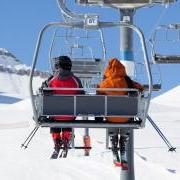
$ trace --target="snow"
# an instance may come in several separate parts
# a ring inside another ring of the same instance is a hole
[[[174,107],[178,107],[178,106],[180,103],[180,98],[177,97],[178,93],[179,95],[180,90],[180,86],[178,86],[174,88],[172,89],[174,90],[170,91],[166,92],[166,93],[158,97],[154,100],[154,103],[158,102],[156,103],[163,105],[168,105]],[[161,96],[162,96],[164,97],[162,98]]]
[[[111,151],[105,148],[105,129],[90,129],[90,132],[92,144],[91,156],[87,157],[83,156],[83,150],[70,150],[67,158],[65,159],[50,160],[49,158],[53,150],[53,145],[48,128],[40,128],[29,146],[26,150],[20,148],[25,139],[34,127],[34,123],[32,119],[32,111],[30,99],[28,97],[28,77],[24,76],[18,76],[14,74],[10,74],[0,73],[1,90],[0,95],[0,145],[1,143],[0,154],[1,163],[0,166],[0,179],[5,180],[21,180],[35,180],[44,179],[53,180],[57,179],[76,180],[110,180],[120,180],[120,168],[114,167],[112,161],[112,156]],[[135,173],[136,179],[153,180],[151,179],[168,180],[180,180],[180,135],[179,131],[180,123],[180,86],[179,86],[162,95],[152,100],[149,113],[152,118],[172,144],[177,148],[176,152],[169,152],[167,147],[148,121],[146,123],[146,127],[141,130],[135,130]],[[84,131],[83,129],[76,129],[75,134],[75,144],[82,146]],[[37,79],[37,86],[41,83],[42,79]]]
[[[20,63],[18,59],[17,61],[17,58],[12,54],[5,49],[4,48],[0,48],[0,65],[11,67],[15,67],[13,66],[21,64]]]
[[[25,75],[12,74],[8,73],[0,72],[0,84],[1,88],[0,91],[2,92],[6,92],[12,94],[16,94],[14,95],[18,98],[28,98],[30,96],[29,93],[29,76]],[[39,89],[37,88],[40,87],[43,80],[43,79],[37,76],[38,77],[35,77],[33,82],[33,86],[35,90],[35,91]],[[0,95],[1,97],[1,93]]]

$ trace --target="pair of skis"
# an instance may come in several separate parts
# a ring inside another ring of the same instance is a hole
[[[61,158],[66,158],[67,156],[70,145],[71,142],[67,143],[68,142],[64,143],[60,146],[58,150],[55,150],[51,156],[51,159],[57,159],[58,157]]]
[[[51,154],[51,159],[57,159],[58,157],[61,158],[66,158],[68,153],[68,149],[59,149],[58,151],[54,151],[52,155]]]

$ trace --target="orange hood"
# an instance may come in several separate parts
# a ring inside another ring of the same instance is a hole
[[[114,58],[113,58],[111,59],[110,59],[109,63],[104,72],[104,76],[107,78],[111,77],[115,78],[116,77],[122,77],[126,76],[126,71],[124,66],[118,59]]]

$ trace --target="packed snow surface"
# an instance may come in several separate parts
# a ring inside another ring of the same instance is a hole
[[[26,180],[35,180],[44,179],[53,180],[57,179],[76,180],[86,179],[89,180],[119,180],[121,168],[114,167],[112,160],[112,155],[110,150],[105,149],[105,129],[91,129],[90,132],[92,144],[92,149],[89,157],[85,157],[83,150],[69,150],[68,158],[64,159],[50,160],[50,156],[53,150],[53,145],[48,128],[40,128],[36,135],[26,150],[20,149],[21,145],[34,126],[32,115],[31,103],[29,99],[26,99],[12,104],[2,103],[0,105],[0,142],[1,146],[0,151],[0,157],[1,161],[0,170],[0,179],[5,180],[17,180],[21,179]],[[155,122],[176,149],[176,152],[168,152],[168,149],[157,133],[152,127],[148,121],[145,128],[141,130],[135,130],[135,173],[136,179],[150,180],[154,179],[165,180],[180,180],[180,135],[179,131],[180,123],[180,100],[179,93],[180,85],[178,87],[151,101],[150,115]],[[80,129],[76,129],[75,134],[75,145],[82,145],[83,140],[84,130]],[[172,106],[171,102],[172,96],[178,100]],[[14,96],[11,94],[6,94],[9,98]],[[166,99],[165,103],[162,102]]]
[[[48,128],[40,128],[36,135],[26,150],[21,149],[21,145],[35,126],[31,116],[33,116],[32,111],[31,102],[29,98],[29,88],[28,90],[29,78],[27,75],[20,75],[1,71],[0,74],[0,142],[1,146],[0,151],[0,179],[3,180],[47,180],[55,180],[59,179],[64,180],[119,180],[121,169],[113,166],[111,151],[105,148],[105,129],[90,129],[90,132],[92,144],[92,149],[89,157],[85,157],[83,150],[69,150],[68,157],[65,159],[50,160],[50,157],[53,150],[53,145]],[[167,147],[147,120],[145,129],[135,130],[135,174],[136,180],[180,180],[180,135],[179,131],[180,125],[180,86],[177,87],[162,95],[152,100],[149,113],[152,118],[171,143],[171,144],[177,148],[175,152],[169,152]],[[14,57],[8,54],[8,50],[0,49],[0,57],[2,61],[0,61],[5,66],[7,54],[12,67],[17,66],[24,66],[17,61],[12,61]],[[82,146],[83,142],[84,129],[75,129],[75,145]],[[38,76],[34,78],[33,85],[35,92],[40,86],[43,79]]]

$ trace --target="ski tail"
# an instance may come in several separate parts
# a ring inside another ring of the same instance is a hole
[[[66,158],[68,154],[69,149],[72,142],[72,139],[66,139],[64,140],[63,141],[63,145],[62,150],[59,156],[59,158]]]

